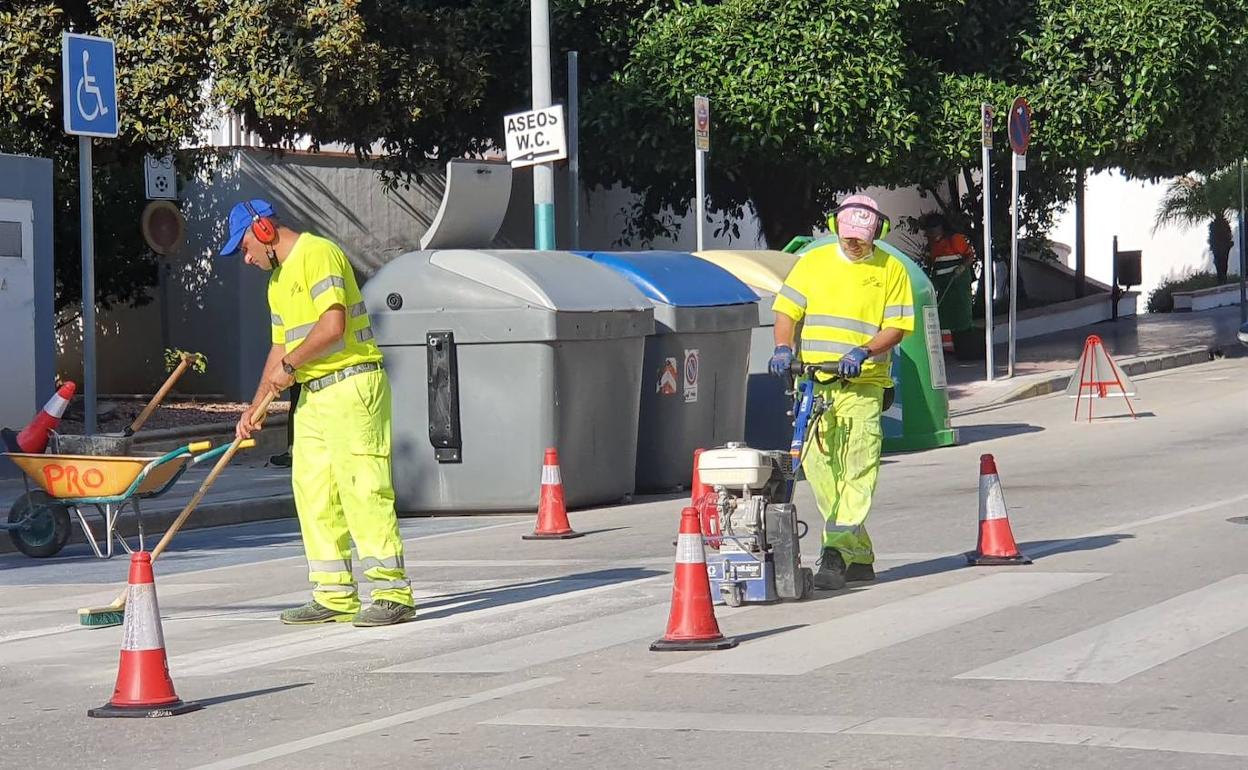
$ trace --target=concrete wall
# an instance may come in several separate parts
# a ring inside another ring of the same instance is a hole
[[[57,372],[53,329],[54,293],[53,260],[54,253],[53,232],[53,165],[50,159],[0,154],[0,198],[30,201],[33,209],[34,281],[34,361],[10,361],[10,365],[34,367],[34,391],[28,394],[19,405],[27,420],[54,392]],[[23,422],[13,428],[25,427]]]
[[[1157,183],[1128,180],[1117,171],[1088,175],[1085,196],[1085,241],[1087,252],[1087,275],[1108,284],[1112,277],[1112,239],[1117,234],[1121,250],[1142,250],[1142,286],[1133,288],[1141,293],[1140,308],[1144,312],[1148,294],[1165,279],[1181,277],[1196,271],[1213,271],[1212,256],[1207,245],[1207,222],[1191,227],[1168,226],[1151,232],[1158,207],[1170,180],[1162,180]],[[1058,218],[1051,234],[1052,239],[1073,247],[1075,234],[1073,201],[1063,215]],[[1238,275],[1238,243],[1230,256],[1230,273]],[[1073,266],[1073,253],[1067,263]]]

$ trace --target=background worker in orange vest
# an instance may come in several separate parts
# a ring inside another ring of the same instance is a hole
[[[939,213],[929,213],[921,219],[929,248],[927,265],[937,296],[938,310],[941,329],[952,333],[956,349],[963,332],[972,329],[972,283],[974,276],[975,251],[966,237],[960,233],[954,233],[945,216]]]

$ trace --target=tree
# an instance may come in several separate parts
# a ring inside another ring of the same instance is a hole
[[[1229,256],[1234,244],[1234,234],[1230,219],[1236,215],[1239,207],[1239,177],[1237,168],[1229,167],[1206,177],[1194,174],[1177,178],[1169,184],[1155,215],[1154,232],[1161,227],[1175,224],[1189,226],[1208,222],[1208,242],[1219,284],[1227,282]]]
[[[77,140],[62,132],[60,63],[62,30],[102,34],[116,40],[119,91],[125,95],[119,139],[93,141],[94,168],[96,287],[98,304],[106,309],[116,304],[138,305],[148,301],[147,289],[156,282],[155,256],[143,242],[137,225],[143,201],[142,154],[169,151],[194,134],[204,106],[199,87],[204,73],[203,54],[208,45],[210,4],[181,0],[120,0],[100,8],[81,2],[45,0],[15,0],[0,10],[0,93],[6,108],[0,114],[0,151],[50,157],[54,162],[55,309],[71,321],[81,300]],[[204,160],[198,153],[181,153],[182,168]]]

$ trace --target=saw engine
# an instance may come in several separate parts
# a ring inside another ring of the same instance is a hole
[[[797,518],[797,511],[791,501],[792,477],[789,452],[757,450],[739,443],[730,443],[725,446],[701,452],[698,464],[700,482],[713,489],[695,503],[702,517],[704,539],[711,549],[706,558],[713,602],[736,607],[744,603],[766,603],[807,598],[814,589],[812,569],[801,566],[799,540],[806,534],[807,526]]]

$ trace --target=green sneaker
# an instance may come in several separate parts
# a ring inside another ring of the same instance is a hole
[[[360,627],[373,627],[393,625],[414,620],[416,616],[416,608],[388,600],[378,600],[362,611],[354,618],[353,625]]]
[[[290,625],[303,625],[336,622],[349,622],[356,616],[351,613],[344,613],[329,609],[314,601],[310,601],[305,605],[282,612],[280,618],[282,623]]]

